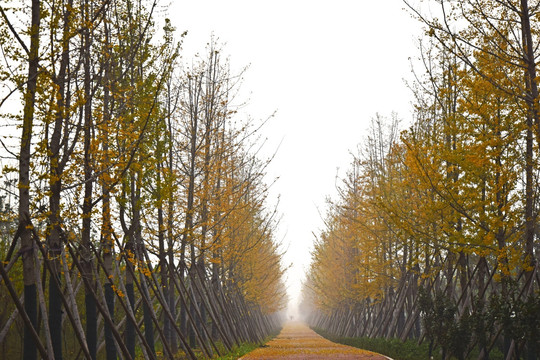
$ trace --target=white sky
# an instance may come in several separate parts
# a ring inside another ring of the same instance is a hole
[[[184,43],[183,60],[189,60],[195,52],[203,53],[212,33],[224,44],[224,53],[230,56],[232,66],[238,68],[249,65],[242,88],[250,102],[244,111],[256,119],[264,119],[277,110],[277,114],[264,129],[264,135],[268,137],[267,154],[272,152],[283,142],[269,170],[269,179],[279,176],[279,180],[272,188],[273,199],[281,195],[280,210],[283,215],[279,235],[288,249],[284,261],[292,265],[287,282],[292,303],[292,314],[299,295],[303,274],[308,268],[314,235],[323,227],[319,212],[325,214],[325,196],[335,196],[336,174],[343,177],[351,160],[350,154],[363,139],[370,120],[377,112],[385,116],[395,110],[405,121],[409,121],[411,95],[403,79],[411,79],[409,57],[417,57],[416,39],[420,33],[420,24],[405,11],[402,0],[334,0],[330,1],[304,0],[192,0],[173,2],[168,15],[179,32],[189,31]]]

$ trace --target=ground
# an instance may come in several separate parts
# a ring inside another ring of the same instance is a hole
[[[241,360],[262,359],[304,359],[308,360],[323,359],[342,359],[381,360],[389,360],[385,356],[365,350],[355,348],[331,342],[317,334],[306,325],[298,322],[288,322],[279,335],[265,345],[242,357]]]

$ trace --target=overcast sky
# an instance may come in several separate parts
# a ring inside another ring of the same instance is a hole
[[[343,177],[351,160],[351,155],[363,139],[370,120],[377,113],[388,115],[395,110],[407,122],[411,116],[411,95],[403,79],[411,80],[409,57],[417,57],[416,39],[420,33],[420,24],[405,11],[402,0],[334,0],[330,1],[304,0],[193,0],[173,1],[168,15],[179,32],[189,31],[184,43],[183,57],[186,61],[197,52],[204,53],[205,46],[213,33],[224,46],[224,54],[229,55],[233,70],[249,65],[242,88],[242,94],[249,103],[242,111],[256,119],[264,119],[276,111],[276,116],[264,127],[264,134],[268,139],[265,150],[268,155],[281,145],[269,169],[268,179],[280,177],[272,189],[272,199],[281,196],[279,210],[283,215],[278,234],[288,251],[284,258],[285,265],[293,264],[288,276],[289,293],[294,303],[298,298],[303,274],[308,267],[314,236],[323,227],[320,213],[325,213],[325,197],[335,195],[336,175]]]

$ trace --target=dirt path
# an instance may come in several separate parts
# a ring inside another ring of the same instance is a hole
[[[308,360],[319,359],[351,359],[374,360],[389,360],[385,356],[368,351],[331,342],[317,334],[307,326],[301,323],[295,322],[286,323],[280,334],[274,339],[269,342],[263,347],[257,349],[241,358],[241,360],[262,359],[304,359]]]

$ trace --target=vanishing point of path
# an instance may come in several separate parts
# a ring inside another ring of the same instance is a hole
[[[332,342],[320,336],[304,324],[296,322],[291,322],[286,324],[280,334],[264,346],[255,350],[241,358],[241,360],[262,359],[304,359],[308,360],[323,359],[348,359],[375,360],[388,360],[389,358],[379,354],[364,350]]]

